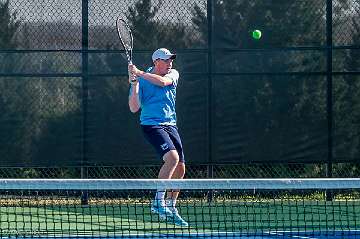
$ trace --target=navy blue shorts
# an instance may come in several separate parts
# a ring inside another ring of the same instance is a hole
[[[165,154],[171,150],[177,150],[179,157],[179,162],[185,162],[182,143],[176,126],[164,125],[141,125],[143,133],[148,142],[153,146],[161,159],[162,159]]]

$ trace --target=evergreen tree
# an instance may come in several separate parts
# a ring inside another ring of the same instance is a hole
[[[334,81],[334,114],[335,118],[334,122],[336,146],[335,147],[335,158],[356,161],[360,158],[360,128],[357,122],[360,117],[360,76],[355,74],[349,74],[351,75],[337,76]],[[346,7],[342,8],[342,12],[346,12],[350,14],[351,21],[343,21],[338,25],[339,29],[350,29],[348,32],[346,41],[353,45],[358,45],[360,42],[360,5],[350,4],[346,0],[343,4],[348,3]],[[338,54],[337,64],[341,62],[340,66],[343,66],[339,70],[347,72],[352,72],[360,70],[360,51],[357,49],[349,49],[351,50],[341,51],[342,54]],[[351,176],[356,176],[355,171],[360,169],[353,166],[351,170]]]
[[[326,126],[326,95],[325,78],[307,75],[301,76],[291,74],[283,76],[279,75],[237,76],[236,73],[287,72],[309,72],[325,70],[324,54],[320,51],[294,51],[286,47],[311,46],[323,46],[325,42],[325,17],[323,1],[318,0],[309,2],[280,0],[275,2],[257,0],[253,1],[239,0],[214,0],[213,35],[213,46],[216,50],[213,54],[213,72],[226,74],[217,76],[214,80],[214,98],[216,102],[214,117],[215,128],[223,129],[225,133],[230,124],[234,126],[231,140],[221,139],[222,145],[229,145],[223,149],[216,141],[222,138],[214,133],[215,143],[219,156],[226,154],[239,160],[244,157],[251,161],[264,161],[274,160],[278,161],[321,160],[326,156]],[[193,22],[197,29],[202,30],[202,42],[206,42],[207,34],[206,10],[196,6],[193,11]],[[263,33],[263,37],[258,41],[251,38],[250,33],[255,29],[260,29]],[[240,119],[238,124],[230,123],[226,119]],[[235,148],[230,154],[228,147]],[[229,146],[234,142],[239,142],[238,145]],[[247,145],[243,149],[240,145]],[[246,151],[241,153],[237,152],[242,150]],[[216,83],[221,80],[221,84]]]
[[[16,49],[18,45],[17,39],[16,38],[16,34],[20,26],[20,22],[17,18],[17,12],[11,12],[9,7],[10,3],[10,0],[6,0],[5,2],[0,2],[0,49]],[[13,72],[17,65],[16,64],[21,59],[13,54],[6,53],[0,55],[0,62],[3,64],[0,64],[0,70],[4,72]]]
[[[13,49],[17,47],[17,44],[15,36],[18,29],[20,25],[20,21],[18,19],[17,21],[17,16],[16,12],[10,12],[9,6],[10,2],[10,0],[6,0],[5,2],[0,2],[0,49]]]
[[[19,106],[13,100],[21,98],[16,94],[19,94],[20,85],[14,80],[6,78],[0,78],[0,130],[1,134],[0,141],[0,154],[3,156],[1,161],[5,164],[10,163],[18,156],[22,146],[19,140],[21,134],[19,125],[15,125],[18,119],[24,116],[16,113]],[[9,8],[10,0],[4,2],[0,2],[0,49],[16,49],[17,44],[15,35],[20,25],[20,21],[18,20],[15,12],[12,13]],[[14,62],[15,57],[9,53],[4,53],[0,55],[0,72],[4,72],[8,73],[14,70],[15,60]]]
[[[135,49],[143,49],[152,50],[161,47],[166,47],[172,49],[178,49],[185,48],[192,45],[185,24],[173,22],[169,19],[162,19],[157,16],[160,6],[164,3],[160,2],[157,6],[153,6],[152,0],[138,0],[134,6],[129,8],[129,12],[127,16],[133,32]]]

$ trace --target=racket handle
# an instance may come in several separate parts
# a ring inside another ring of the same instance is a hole
[[[131,74],[130,76],[129,74],[129,80],[130,84],[134,84],[138,81],[136,77],[135,76]]]

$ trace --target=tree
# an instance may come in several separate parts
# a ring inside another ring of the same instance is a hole
[[[3,165],[20,166],[38,166],[54,162],[48,159],[58,157],[64,161],[65,157],[71,157],[77,153],[73,148],[81,148],[75,144],[69,144],[69,132],[74,133],[80,124],[79,115],[80,108],[79,89],[79,82],[77,79],[36,77],[28,78],[11,76],[0,78],[0,109],[2,113],[0,117],[1,146],[0,151]],[[29,54],[7,53],[1,54],[4,58],[0,67],[2,72],[10,74],[27,72],[38,73],[71,72],[79,70],[73,55],[48,53]],[[9,9],[10,1],[0,4],[0,16],[1,22],[0,49],[15,49],[25,44],[16,39],[16,34],[21,30],[24,35],[27,30],[17,18],[17,14]],[[56,157],[53,149],[56,144]],[[61,160],[56,161],[61,165]],[[78,138],[74,136],[72,140]]]
[[[152,0],[138,0],[134,7],[129,7],[129,11],[127,18],[133,30],[134,40],[135,49],[149,49],[153,50],[162,46],[172,49],[176,48],[179,49],[189,47],[191,43],[189,35],[184,24],[173,22],[159,18],[157,15],[159,11],[159,6],[162,5],[161,0],[157,7],[152,5]]]
[[[22,146],[19,140],[21,137],[21,130],[17,123],[21,115],[17,114],[18,105],[14,104],[13,98],[19,98],[15,95],[14,95],[19,86],[18,82],[13,81],[9,78],[3,77],[5,78],[0,78],[0,112],[2,112],[0,116],[0,130],[1,134],[0,141],[0,153],[2,156],[1,162],[6,163],[11,162],[19,153]],[[17,19],[16,12],[11,13],[9,8],[10,0],[4,2],[0,2],[0,49],[13,49],[17,47],[16,34],[21,22]],[[15,65],[14,56],[9,53],[0,54],[0,62],[3,62],[0,66],[0,72],[13,72]]]
[[[302,160],[326,160],[326,94],[325,79],[311,74],[311,72],[325,70],[324,54],[320,51],[295,51],[287,48],[301,46],[322,46],[325,42],[325,18],[323,1],[306,2],[302,1],[288,1],[282,0],[274,2],[264,1],[229,1],[214,0],[213,5],[214,12],[213,21],[213,60],[212,71],[218,73],[213,79],[215,110],[213,114],[215,127],[213,135],[216,147],[216,156],[222,160],[271,161],[298,162]],[[207,19],[205,9],[196,6],[193,11],[193,22],[197,29],[202,31],[202,42],[207,42]],[[250,32],[254,29],[261,29],[264,37],[259,41],[255,41],[250,36]],[[258,75],[252,76],[251,73],[263,73],[287,73],[293,72],[306,73],[302,75],[289,74],[285,75]],[[232,133],[224,135],[220,132],[228,132],[232,126]],[[250,75],[242,75],[238,76],[237,73],[250,73]]]
[[[360,79],[359,75],[353,74],[348,75],[341,75],[335,78],[334,103],[334,114],[335,118],[334,122],[335,134],[335,156],[337,159],[357,162],[360,157],[360,128],[357,122],[360,117]],[[340,29],[350,29],[346,35],[347,39],[341,39],[346,41],[353,45],[358,45],[360,42],[360,4],[351,4],[347,1],[343,1],[344,6],[336,11],[339,12],[339,16],[347,16],[346,19],[350,18],[350,21],[342,21],[338,20],[339,24],[336,26]],[[348,72],[353,72],[360,69],[360,51],[357,49],[349,49],[351,50],[341,51],[342,54],[338,54],[336,61],[338,70]],[[351,174],[355,176],[357,174]],[[345,11],[347,15],[344,14]]]
[[[0,2],[0,49],[12,49],[16,48],[17,44],[16,37],[15,39],[16,33],[20,25],[20,22],[17,18],[17,13],[15,12],[10,12],[9,6],[10,0],[6,0],[5,2]]]
[[[20,22],[17,17],[17,12],[11,12],[9,8],[10,0],[6,0],[5,2],[0,2],[0,49],[14,49],[19,45],[16,38],[16,34],[20,26]],[[13,54],[10,53],[0,54],[0,59],[2,63],[0,66],[0,70],[3,72],[12,72],[16,66],[16,62],[20,59]]]

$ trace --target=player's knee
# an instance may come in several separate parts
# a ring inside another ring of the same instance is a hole
[[[172,165],[176,166],[179,162],[179,156],[176,150],[171,150],[165,154],[164,157],[163,156],[165,162]]]
[[[183,178],[185,174],[185,164],[183,162],[179,162],[177,166],[178,174],[179,174],[179,178]]]

